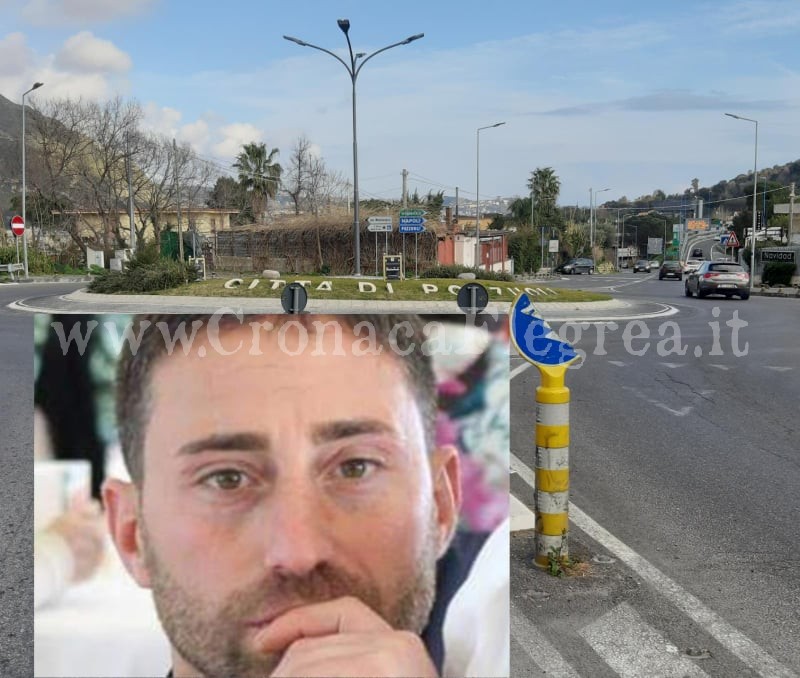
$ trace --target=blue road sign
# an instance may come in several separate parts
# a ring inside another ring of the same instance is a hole
[[[399,233],[403,234],[416,233],[420,233],[425,231],[425,228],[423,224],[406,224],[400,223],[399,228]]]
[[[425,223],[425,219],[423,217],[416,216],[412,217],[399,217],[399,223],[401,226],[406,225],[422,225]]]
[[[512,342],[522,357],[532,363],[549,366],[562,365],[573,362],[579,357],[571,345],[563,341],[559,337],[549,326],[543,318],[537,316],[528,294],[521,293],[513,303],[510,313],[510,325]]]

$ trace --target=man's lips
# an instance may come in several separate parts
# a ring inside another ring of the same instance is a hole
[[[282,606],[269,611],[259,618],[246,622],[246,626],[257,629],[261,629],[267,626],[279,617],[293,609],[302,606],[304,603],[295,603],[297,604]]]

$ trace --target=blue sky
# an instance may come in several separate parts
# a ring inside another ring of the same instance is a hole
[[[46,83],[34,96],[110,97],[119,94],[143,104],[148,127],[192,143],[201,155],[229,166],[241,144],[255,139],[279,148],[285,165],[294,141],[303,133],[330,167],[352,177],[351,88],[346,70],[329,55],[282,40],[285,33],[345,55],[346,44],[335,20],[349,17],[354,50],[368,53],[421,31],[425,38],[378,55],[365,66],[358,79],[359,174],[362,197],[399,198],[402,168],[410,171],[410,190],[441,190],[474,199],[476,184],[476,128],[503,120],[507,125],[480,134],[480,188],[482,197],[524,195],[530,170],[551,165],[562,180],[561,204],[588,204],[589,188],[612,188],[600,199],[684,190],[696,176],[704,186],[752,169],[754,125],[722,116],[728,111],[759,120],[759,167],[800,159],[800,0],[738,0],[698,2],[485,2],[241,2],[212,3],[159,0],[0,0],[0,93],[15,101],[37,79]]]

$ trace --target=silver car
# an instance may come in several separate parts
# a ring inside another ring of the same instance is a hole
[[[697,270],[689,273],[685,281],[685,295],[689,297],[696,295],[699,299],[711,294],[719,294],[729,298],[735,295],[739,296],[742,300],[748,299],[750,295],[749,289],[750,277],[741,265],[732,262],[704,261]]]

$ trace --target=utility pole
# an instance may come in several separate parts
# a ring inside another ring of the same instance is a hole
[[[132,188],[132,179],[130,147],[129,138],[129,134],[126,132],[126,164],[128,188],[129,204],[130,246],[132,254],[136,248],[136,240],[134,216],[134,198]]]
[[[455,221],[458,222],[459,218],[459,187],[456,186],[455,189],[456,192],[455,197],[455,207],[456,205],[455,214]]]
[[[790,200],[789,225],[788,232],[787,243],[790,247],[792,243],[793,223],[794,206],[795,194],[795,184],[793,181],[791,185]]]
[[[402,171],[402,206],[405,210],[408,206],[407,197],[407,182],[408,172],[405,168]]]
[[[182,263],[184,260],[184,254],[182,234],[181,212],[180,193],[180,185],[178,181],[178,167],[177,146],[176,141],[173,137],[173,153],[174,175],[174,179],[176,191],[177,219],[177,225],[179,245],[179,258]]]

